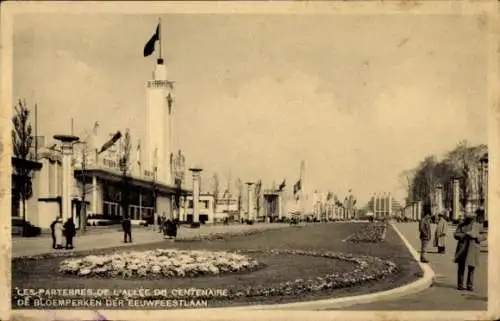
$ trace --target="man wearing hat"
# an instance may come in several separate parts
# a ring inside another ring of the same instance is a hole
[[[421,254],[420,261],[423,263],[427,263],[429,262],[426,257],[427,248],[429,241],[431,238],[431,232],[430,213],[426,212],[425,211],[423,217],[421,220],[419,225],[419,229],[421,244]]]
[[[473,291],[474,281],[474,272],[479,263],[480,247],[480,243],[486,239],[485,231],[481,223],[477,221],[478,217],[472,213],[467,213],[463,222],[458,225],[455,233],[454,234],[454,238],[458,241],[457,244],[454,261],[458,265],[457,286],[457,290],[463,290],[465,286],[463,286],[465,270],[467,268],[466,290]]]

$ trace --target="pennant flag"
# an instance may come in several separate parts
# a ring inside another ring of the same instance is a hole
[[[141,144],[139,139],[137,146],[137,163],[140,167],[141,163]]]
[[[333,193],[332,192],[328,192],[327,196],[327,200],[329,200],[333,198]]]
[[[100,154],[107,150],[111,147],[120,139],[122,135],[120,131],[118,131],[112,138],[101,147],[101,149],[98,154]]]
[[[155,48],[155,44],[157,40],[158,42],[160,38],[160,24],[158,24],[158,25],[155,32],[145,45],[144,48],[144,57],[146,57],[150,55],[154,52]]]
[[[301,190],[301,179],[299,179],[294,185],[294,194],[296,197],[297,193]]]
[[[280,185],[278,189],[278,191],[283,191],[283,190],[286,186],[286,179],[284,179],[282,183]]]

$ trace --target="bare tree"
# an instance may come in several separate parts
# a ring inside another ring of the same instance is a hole
[[[33,169],[28,165],[27,161],[33,160],[34,156],[32,153],[31,148],[33,141],[32,127],[30,121],[30,112],[25,101],[19,100],[17,105],[15,107],[14,115],[12,119],[13,124],[12,135],[12,139],[13,153],[16,158],[21,160],[21,164],[15,168],[15,173],[17,177],[16,181],[16,185],[14,189],[16,198],[22,200],[22,220],[25,221],[26,215],[26,200],[32,197],[32,181],[31,176]],[[23,226],[23,234],[25,232]]]
[[[122,176],[121,181],[121,203],[123,215],[124,219],[129,217],[128,209],[129,209],[131,189],[131,179],[130,175],[131,161],[131,148],[132,146],[130,133],[127,128],[120,147],[119,163],[120,171]]]
[[[415,170],[413,169],[411,170],[405,170],[400,173],[399,176],[400,183],[402,187],[406,189],[407,192],[406,203],[407,204],[411,203],[414,199],[413,192],[413,182],[415,175]]]
[[[93,187],[87,183],[87,177],[88,155],[87,142],[82,142],[82,149],[81,170],[80,185],[81,205],[79,221],[80,229],[82,233],[86,231],[87,219],[87,207],[86,203],[87,195],[92,192]]]

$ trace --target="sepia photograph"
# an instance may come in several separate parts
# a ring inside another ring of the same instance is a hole
[[[299,311],[320,312],[325,316],[361,312],[359,318],[374,319],[384,311],[394,311],[402,321],[415,311],[434,313],[450,320],[493,319],[488,305],[494,287],[488,267],[493,245],[489,229],[494,218],[489,157],[497,146],[491,146],[492,45],[492,16],[479,5],[469,12],[459,8],[415,14],[411,8],[384,11],[386,7],[360,13],[330,5],[256,4],[208,2],[200,6],[158,2],[146,6],[115,2],[112,10],[103,3],[65,5],[47,2],[47,6],[5,6],[2,15],[2,66],[8,65],[2,83],[2,176],[8,177],[2,197],[2,222],[8,249],[7,310],[13,315],[54,320],[79,313],[80,319],[105,320],[137,320],[170,318],[168,313],[190,313],[204,320],[230,317],[238,312],[255,319],[255,312],[268,311],[283,319]]]

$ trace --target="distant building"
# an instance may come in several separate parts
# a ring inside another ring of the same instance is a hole
[[[198,220],[200,223],[211,224],[216,221],[216,216],[214,210],[215,206],[215,199],[213,195],[209,194],[200,194],[199,199],[199,216]],[[193,222],[193,196],[189,195],[186,199],[186,203],[183,202],[180,212],[180,221],[185,222]]]
[[[224,193],[220,193],[215,202],[214,222],[221,222],[227,218],[232,221],[233,220],[239,220],[240,213],[242,204],[238,204],[238,197],[231,194]]]
[[[390,193],[376,193],[371,199],[368,204],[368,211],[373,212],[375,219],[387,218],[401,215],[402,207],[399,202],[394,199]]]

